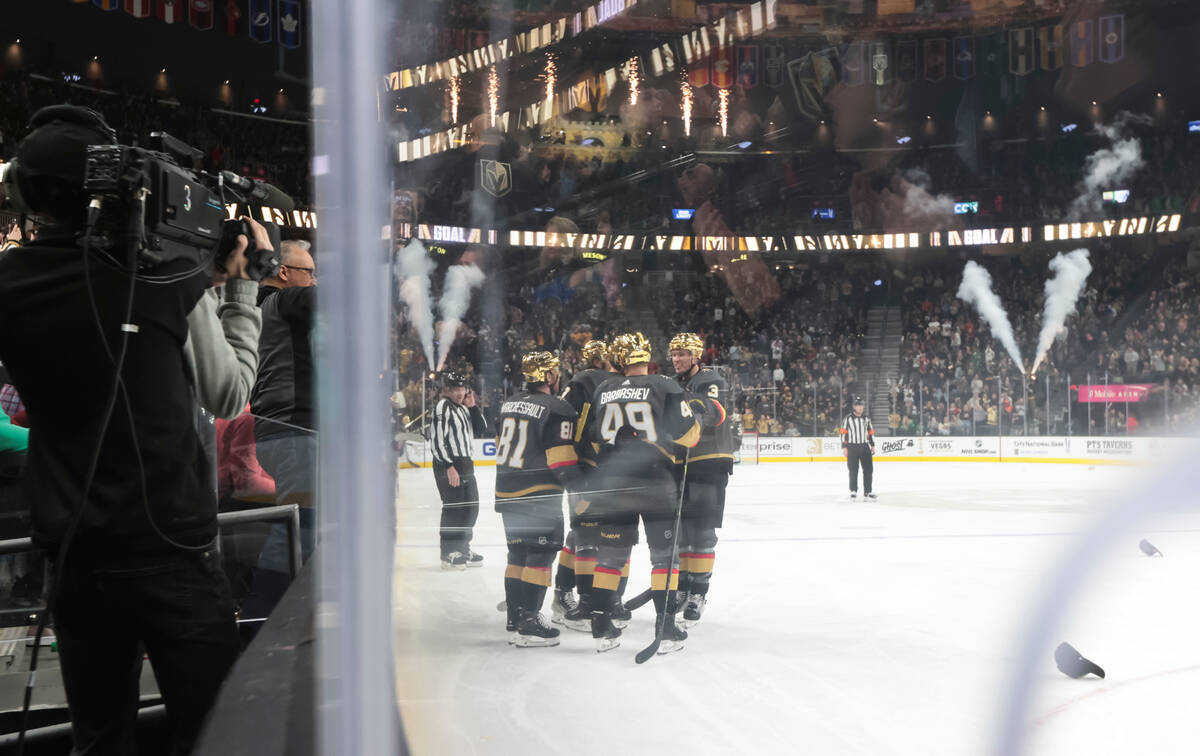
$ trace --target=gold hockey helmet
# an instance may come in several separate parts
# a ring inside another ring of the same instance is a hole
[[[608,353],[608,346],[603,340],[589,340],[582,346],[582,356],[585,362],[590,365],[594,359],[607,359]]]
[[[609,347],[609,359],[616,366],[623,369],[635,364],[649,363],[651,356],[651,347],[647,338],[640,332],[622,334],[613,339]]]
[[[682,350],[689,351],[694,357],[699,358],[703,352],[704,348],[704,342],[697,334],[689,332],[683,332],[675,335],[670,341],[669,346],[669,351]]]
[[[549,352],[543,351],[529,352],[523,356],[521,365],[522,375],[528,383],[543,383],[547,381],[548,374],[557,370],[560,363],[559,359]]]

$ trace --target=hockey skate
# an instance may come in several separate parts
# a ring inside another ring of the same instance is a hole
[[[569,629],[581,632],[590,632],[592,628],[592,624],[591,620],[592,614],[590,602],[590,596],[584,595],[580,599],[577,605],[562,616],[561,623]]]
[[[555,590],[553,600],[551,606],[551,621],[555,624],[565,624],[564,618],[573,611],[578,610],[578,603],[574,597],[573,592],[569,591],[565,591]]]
[[[469,550],[468,551],[465,556],[465,567],[472,568],[477,568],[482,566],[483,556]]]
[[[849,497],[851,500],[855,500],[857,497],[857,492],[855,491],[851,491]]]
[[[870,493],[866,493],[864,496],[865,499],[876,500],[878,497],[875,493],[871,492]]]
[[[618,595],[615,599],[611,608],[610,615],[614,625],[619,629],[625,629],[632,617],[632,612],[626,608]]]
[[[596,611],[591,613],[591,629],[597,652],[601,653],[611,650],[620,646],[621,630],[616,627],[608,613]]]
[[[683,617],[679,625],[684,628],[689,628],[698,623],[706,605],[706,596],[694,593],[689,595],[687,602],[684,608]]]
[[[444,570],[465,570],[467,566],[467,557],[460,552],[452,552],[442,558],[441,567]]]
[[[517,634],[515,645],[521,648],[558,646],[559,642],[558,638],[560,631],[549,624],[541,613],[524,612],[518,624]]]
[[[661,642],[656,653],[661,656],[683,650],[685,641],[689,635],[686,631],[676,626],[674,614],[669,613],[660,616],[658,622],[664,622]]]

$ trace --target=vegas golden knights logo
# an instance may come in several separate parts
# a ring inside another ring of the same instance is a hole
[[[506,195],[511,191],[512,183],[511,164],[492,160],[480,160],[481,174],[481,188],[488,193],[495,197],[501,197]]]

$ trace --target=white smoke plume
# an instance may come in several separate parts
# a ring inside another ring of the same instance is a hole
[[[955,199],[947,195],[933,193],[932,180],[928,173],[919,167],[907,169],[902,175],[903,179],[909,186],[899,185],[896,189],[903,192],[903,212],[907,223],[922,226],[931,224],[944,225],[953,222]]]
[[[1023,362],[1017,346],[1011,324],[998,296],[992,290],[992,279],[987,270],[973,261],[968,261],[964,269],[963,280],[956,295],[969,304],[973,305],[988,324],[994,336],[999,340],[1018,367],[1024,372]]]
[[[438,348],[439,354],[437,369],[442,370],[462,319],[469,307],[471,290],[481,285],[485,277],[483,272],[473,264],[451,266],[447,271],[443,295],[439,303],[442,320],[438,336]]]
[[[425,247],[414,237],[398,254],[398,273],[401,280],[399,291],[400,296],[407,305],[410,321],[420,340],[428,365],[434,365],[432,300],[430,290],[430,273],[436,267],[434,262],[428,258]]]
[[[1096,215],[1101,211],[1103,190],[1128,188],[1121,185],[1128,181],[1145,163],[1138,138],[1130,132],[1133,125],[1152,125],[1154,120],[1150,116],[1122,111],[1110,125],[1099,125],[1096,130],[1110,143],[1086,158],[1084,176],[1078,186],[1080,193],[1072,203],[1068,211],[1068,220],[1077,220],[1089,214]]]
[[[1092,269],[1088,249],[1078,249],[1069,253],[1056,255],[1049,264],[1052,276],[1045,284],[1045,296],[1043,321],[1037,348],[1037,354],[1032,370],[1035,372],[1053,343],[1054,339],[1063,331],[1066,318],[1074,311],[1076,302],[1083,291],[1086,280]]]

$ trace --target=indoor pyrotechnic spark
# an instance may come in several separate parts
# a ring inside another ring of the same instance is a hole
[[[628,63],[629,91],[630,105],[637,105],[639,97],[640,76],[639,65],[639,61],[637,57],[632,57]]]
[[[723,137],[727,136],[728,116],[728,110],[729,90],[721,89],[719,92],[719,113],[721,132]]]
[[[497,122],[499,85],[498,75],[494,66],[489,69],[488,80],[488,93],[490,120],[490,125],[494,128]]]
[[[457,123],[458,119],[458,115],[460,94],[460,80],[458,76],[450,77],[449,86],[451,110],[451,123]]]
[[[546,61],[544,77],[546,86],[545,93],[546,100],[552,100],[556,84],[557,78],[556,60],[553,53],[548,53]]]
[[[693,95],[690,83],[685,79],[681,85],[683,123],[686,136],[690,137],[691,128],[692,112]]]

